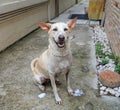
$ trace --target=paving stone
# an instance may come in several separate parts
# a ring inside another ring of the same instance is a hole
[[[105,70],[107,71],[104,71],[100,73],[99,74],[99,79],[104,86],[110,87],[114,88],[120,86],[120,75],[117,73],[109,70]]]

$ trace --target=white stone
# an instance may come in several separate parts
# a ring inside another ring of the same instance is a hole
[[[116,91],[118,91],[119,88],[117,87],[113,89]]]
[[[115,95],[115,93],[114,89],[110,89],[110,91],[109,92],[113,95]]]
[[[116,92],[115,95],[116,97],[120,97],[120,93]]]
[[[107,88],[106,91],[109,92],[110,92],[111,88]]]
[[[120,93],[120,88],[119,86],[118,92]]]
[[[100,85],[101,86],[103,86],[101,82]]]
[[[104,95],[104,91],[100,90],[100,95]]]
[[[107,36],[104,30],[104,28],[99,27],[101,26],[97,26],[93,28],[94,31],[93,36],[93,40],[95,41],[93,41],[95,44],[99,42],[103,44],[104,46],[103,51],[105,54],[106,55],[110,53],[112,53],[111,49],[109,45],[109,40],[108,42]],[[105,71],[103,70],[108,70],[108,69],[112,71],[114,71],[115,66],[114,62],[115,63],[112,59],[108,59],[110,58],[106,56],[106,59],[109,60],[109,63],[105,65],[101,65],[102,59],[97,56],[96,61],[97,59],[97,64],[99,64],[99,66],[97,66],[97,71],[100,72]],[[99,83],[100,85],[100,95],[104,95],[105,93],[105,95],[109,93],[113,95],[117,95],[115,96],[120,97],[119,95],[120,93],[120,87],[118,88],[113,88],[115,89],[109,88],[104,87],[101,83]]]
[[[46,93],[42,93],[38,95],[38,98],[44,98],[46,95]]]
[[[101,89],[99,90],[103,90],[103,92],[106,88],[107,87],[103,86],[99,88]]]
[[[107,95],[109,93],[106,91],[104,91],[104,94]]]
[[[74,96],[82,96],[84,93],[82,89],[76,89],[74,92]]]

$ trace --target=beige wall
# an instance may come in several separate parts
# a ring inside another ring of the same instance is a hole
[[[49,0],[49,11],[50,19],[55,18],[55,0]]]
[[[47,21],[48,19],[48,12],[47,5],[49,4],[45,3],[43,4],[42,4],[38,7],[34,9],[30,10],[30,11],[20,15],[21,16],[17,16],[13,19],[7,21],[0,24],[0,51],[5,49],[7,47],[12,44],[16,41],[18,40],[30,32],[38,27],[38,22],[43,21]]]
[[[38,23],[41,21],[47,22],[50,19],[55,18],[55,0],[48,0],[48,3],[47,0],[37,0],[37,2],[40,2],[47,1],[38,5],[40,6],[36,5],[38,6],[30,9],[28,10],[30,11],[25,11],[24,13],[20,14],[9,20],[6,20],[2,22],[0,20],[0,51],[4,50],[6,48],[18,40],[38,27]],[[59,0],[59,13],[61,13],[73,5],[74,5],[76,0]],[[4,12],[0,10],[1,13]],[[6,11],[6,10],[7,9],[3,10]],[[10,12],[9,12],[10,14],[12,13]],[[1,18],[1,14],[0,16]]]
[[[18,9],[29,6],[42,3],[49,1],[47,0],[0,0],[0,14],[3,13],[4,13],[16,10],[17,9]]]
[[[59,13],[63,12],[65,10],[74,5],[76,0],[59,0]]]
[[[76,1],[81,2],[83,0],[78,0]]]

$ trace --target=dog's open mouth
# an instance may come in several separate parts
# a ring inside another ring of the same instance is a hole
[[[56,42],[54,38],[54,41],[59,48],[63,48],[65,46],[65,42],[64,41],[60,41]]]
[[[64,42],[58,42],[57,45],[59,48],[63,48],[65,44]]]

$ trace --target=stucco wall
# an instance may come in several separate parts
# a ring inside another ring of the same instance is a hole
[[[49,5],[50,11],[49,9],[50,13],[49,12],[50,15],[50,19],[54,18],[55,16],[55,0],[49,0]]]
[[[60,13],[72,6],[76,3],[75,0],[59,0],[59,13]]]
[[[41,21],[47,21],[48,19],[48,4],[46,3],[44,3],[39,6],[27,12],[13,18],[13,19],[0,23],[0,51],[5,49],[7,47],[12,44],[16,41],[18,40],[30,32],[38,27],[37,23]]]
[[[18,9],[33,5],[46,2],[49,0],[0,0],[0,14],[12,11]]]
[[[37,24],[41,21],[47,22],[49,20],[53,18],[55,18],[55,0],[0,0],[0,51],[4,50],[6,48],[18,40],[38,27],[38,25]],[[76,0],[59,0],[59,13],[61,13],[65,10],[74,5]],[[8,15],[10,17],[11,17],[10,19],[6,19]],[[21,8],[23,12],[20,12],[21,10]],[[3,15],[5,18],[5,19],[2,17]],[[21,13],[19,15],[18,11],[19,12]],[[14,16],[12,15],[14,12]],[[29,9],[29,10],[27,9],[28,7]],[[31,7],[32,5],[32,9]],[[4,15],[5,13],[5,17]]]

